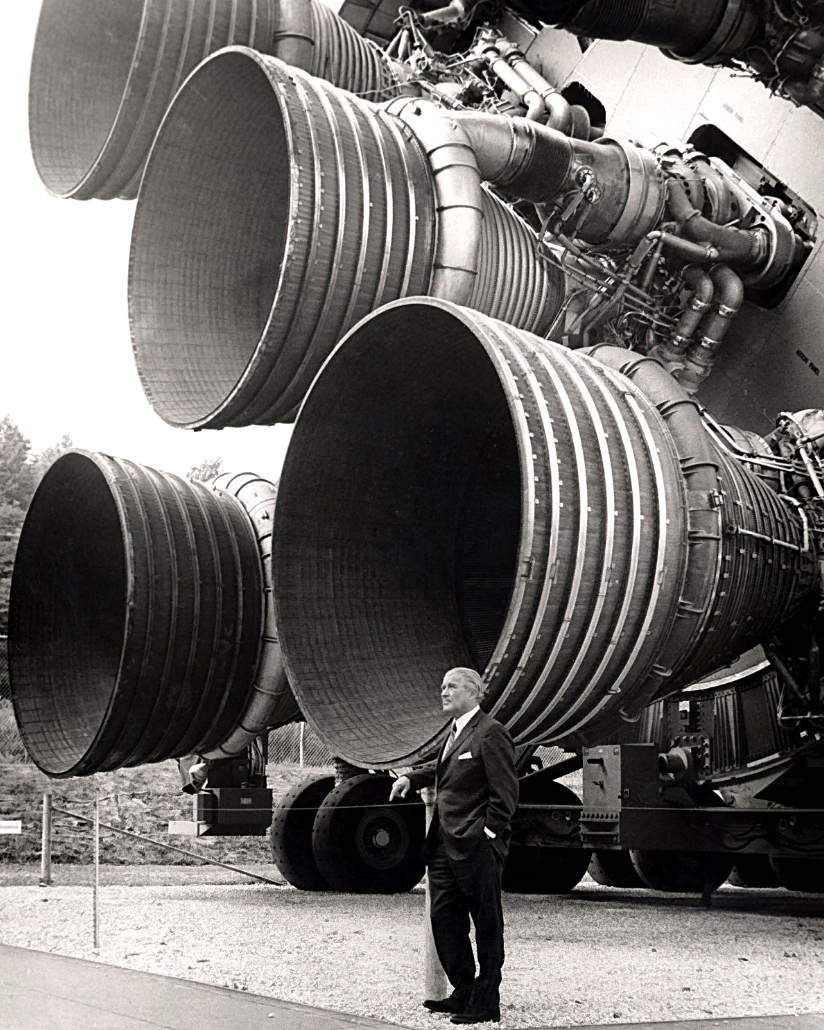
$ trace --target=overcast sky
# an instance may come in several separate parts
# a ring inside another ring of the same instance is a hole
[[[9,413],[39,451],[68,433],[76,446],[108,453],[181,474],[205,457],[222,456],[227,470],[251,470],[273,478],[278,475],[290,433],[289,427],[254,427],[194,433],[168,427],[152,410],[140,387],[131,351],[127,309],[127,267],[134,202],[58,200],[46,193],[33,166],[28,142],[27,103],[29,66],[39,6],[37,0],[4,6],[4,55],[0,67],[0,108],[3,118],[0,187],[3,208],[2,335],[0,377],[0,419]]]

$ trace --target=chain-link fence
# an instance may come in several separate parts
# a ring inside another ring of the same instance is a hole
[[[296,723],[285,726],[269,733],[268,760],[269,765],[295,765],[314,768],[332,765],[333,755],[307,723]]]

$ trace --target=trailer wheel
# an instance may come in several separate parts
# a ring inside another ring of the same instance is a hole
[[[824,860],[802,857],[798,858],[788,857],[770,857],[770,865],[780,885],[788,890],[815,893],[824,893]]]
[[[503,872],[502,887],[505,892],[531,894],[555,894],[570,892],[585,875],[591,856],[591,850],[577,847],[564,848],[546,847],[535,844],[520,844],[516,842],[510,845]],[[540,804],[565,805],[581,808],[581,802],[575,793],[556,781],[546,779],[546,769],[520,780],[520,802],[524,804]],[[525,821],[546,822],[546,833],[548,837],[565,835],[563,829],[558,832],[553,825],[557,818],[557,813],[547,816],[535,811],[527,810],[522,817]]]
[[[424,864],[421,855],[425,834],[425,807],[421,801],[409,798],[388,802],[392,778],[382,774],[363,774],[345,780],[331,791],[320,807],[314,822],[312,845],[318,868],[333,889],[344,892],[384,894],[410,891],[424,876]]]
[[[585,875],[589,861],[590,851],[579,848],[565,849],[516,844],[510,846],[503,872],[502,889],[509,893],[538,894],[557,894],[570,892]]]
[[[716,889],[728,878],[735,860],[734,856],[714,852],[642,850],[630,852],[634,867],[646,885],[655,890],[671,892],[700,893]]]
[[[757,854],[738,855],[728,881],[731,885],[749,888],[774,888],[780,886],[779,881],[771,865],[769,856]]]
[[[313,825],[317,811],[323,800],[334,787],[334,776],[315,776],[303,780],[288,791],[275,808],[270,838],[273,861],[289,883],[300,890],[330,890],[329,885],[317,866],[312,846]]]
[[[605,886],[623,888],[638,888],[646,886],[636,870],[628,851],[597,850],[592,853],[592,857],[587,871],[595,882]]]

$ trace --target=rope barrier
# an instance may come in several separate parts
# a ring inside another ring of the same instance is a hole
[[[182,854],[202,862],[220,867],[277,886],[283,886],[280,882],[259,874],[253,873],[240,867],[211,858],[149,837],[108,824],[100,822],[98,826],[154,845],[159,847]],[[82,822],[94,825],[95,820],[76,813],[70,812],[52,804],[52,811],[68,817],[77,819]]]

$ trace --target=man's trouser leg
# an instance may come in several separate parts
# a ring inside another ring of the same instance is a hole
[[[470,941],[470,915],[474,924],[479,969],[469,1006],[474,1010],[497,1012],[500,1006],[501,968],[504,964],[504,912],[501,903],[501,879],[505,861],[485,840],[465,859],[450,859],[440,841],[430,864],[430,879],[432,926],[439,958],[453,987],[470,985],[475,972],[475,962]]]
[[[430,897],[430,915],[434,940],[439,959],[453,988],[458,992],[466,992],[467,1003],[475,976],[475,961],[469,937],[470,925],[469,908],[464,891],[457,881],[453,868],[455,864],[447,855],[440,835],[428,866]]]
[[[499,990],[504,959],[504,931],[501,898],[501,883],[503,859],[489,842],[485,840],[463,861],[451,861],[451,868],[457,884],[464,896],[475,928],[479,970],[470,1001],[472,1010],[499,1013]]]

